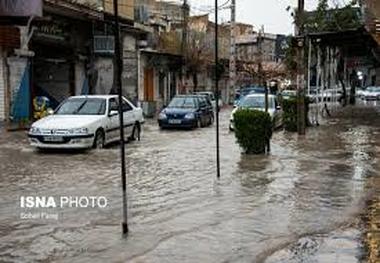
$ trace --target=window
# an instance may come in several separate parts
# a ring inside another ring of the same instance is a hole
[[[131,111],[133,108],[132,107],[127,101],[123,100],[123,112]]]
[[[111,98],[109,104],[110,102],[109,111],[119,111],[119,103],[118,99],[114,98]],[[122,104],[123,112],[131,111],[133,109],[131,105],[125,100],[123,100],[123,106]]]
[[[115,98],[111,98],[109,101],[109,112],[112,111],[118,111],[119,109],[118,105],[119,105]]]
[[[57,115],[101,115],[105,114],[105,101],[104,99],[92,98],[72,98],[68,99],[60,106],[56,112]]]
[[[196,100],[192,97],[175,97],[173,99],[168,106],[168,108],[196,108],[197,106]]]
[[[207,105],[206,98],[204,97],[200,97],[199,100],[199,104],[201,108],[208,106]]]

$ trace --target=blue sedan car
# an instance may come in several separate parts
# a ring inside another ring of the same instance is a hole
[[[205,96],[195,95],[180,95],[173,98],[169,105],[163,110],[161,112],[158,117],[158,123],[161,128],[191,128],[204,127],[212,124],[214,112],[213,114],[212,106]]]

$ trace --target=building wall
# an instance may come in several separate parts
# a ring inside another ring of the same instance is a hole
[[[137,102],[138,94],[138,90],[137,86],[138,82],[137,80],[138,76],[138,72],[137,68],[138,64],[137,58],[136,39],[133,35],[125,34],[123,41],[123,71],[122,75],[123,91],[125,96],[134,102]]]
[[[98,77],[97,84],[95,89],[95,93],[98,94],[109,94],[112,88],[113,84],[114,75],[113,58],[111,57],[97,57],[95,60],[95,67],[98,72]]]
[[[376,86],[380,86],[380,67],[378,68],[376,68],[376,72],[375,77],[376,75],[375,80],[375,84]]]
[[[132,20],[134,19],[134,0],[119,0],[118,3],[118,7],[119,15],[124,18]],[[104,2],[104,6],[105,12],[112,14],[114,9],[113,6],[113,0],[103,0]]]
[[[80,95],[82,92],[83,84],[85,80],[85,77],[84,62],[78,61],[80,62],[75,63],[75,95]]]

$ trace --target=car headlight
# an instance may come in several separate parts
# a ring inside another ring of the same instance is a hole
[[[165,113],[163,112],[161,112],[158,117],[160,120],[167,119],[167,117]]]
[[[76,129],[71,129],[70,128],[69,133],[74,134],[80,134],[80,135],[84,134],[88,134],[88,129],[86,128],[74,128]]]
[[[195,114],[193,113],[187,113],[184,118],[187,119],[195,119]]]
[[[40,129],[35,127],[31,127],[29,131],[29,133],[34,134],[40,134],[41,133]]]

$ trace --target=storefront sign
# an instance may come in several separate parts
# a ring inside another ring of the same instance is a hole
[[[45,23],[38,26],[35,32],[35,36],[46,38],[54,40],[58,40],[63,41],[67,40],[67,39],[69,35],[69,29],[66,23],[64,22],[59,21],[56,21],[52,22],[48,23],[50,24]]]
[[[11,16],[12,17],[21,17],[38,16],[42,16],[42,11],[43,1],[41,0],[1,0],[0,3],[0,17],[2,16],[7,17]]]

